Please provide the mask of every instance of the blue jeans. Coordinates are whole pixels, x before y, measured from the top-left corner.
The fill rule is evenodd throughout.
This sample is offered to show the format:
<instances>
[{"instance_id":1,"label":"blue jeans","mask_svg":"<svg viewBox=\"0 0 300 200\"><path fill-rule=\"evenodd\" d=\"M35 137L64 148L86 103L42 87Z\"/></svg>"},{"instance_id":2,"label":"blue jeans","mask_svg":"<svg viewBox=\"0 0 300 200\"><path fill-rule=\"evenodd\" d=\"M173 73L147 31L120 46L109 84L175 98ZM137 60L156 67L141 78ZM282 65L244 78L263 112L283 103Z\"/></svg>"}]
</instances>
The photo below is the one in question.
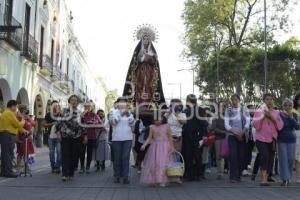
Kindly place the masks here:
<instances>
[{"instance_id":1,"label":"blue jeans","mask_svg":"<svg viewBox=\"0 0 300 200\"><path fill-rule=\"evenodd\" d=\"M61 165L61 145L58 139L53 139L49 138L48 140L49 150L49 156L52 170L56 169L60 169Z\"/></svg>"},{"instance_id":2,"label":"blue jeans","mask_svg":"<svg viewBox=\"0 0 300 200\"><path fill-rule=\"evenodd\" d=\"M293 170L293 166L295 159L295 152L296 144L294 143L278 143L278 155L279 159L280 175L282 180L285 181L290 181L292 178Z\"/></svg>"},{"instance_id":3,"label":"blue jeans","mask_svg":"<svg viewBox=\"0 0 300 200\"><path fill-rule=\"evenodd\" d=\"M234 136L230 135L228 138L228 141L230 153L230 157L229 159L230 163L229 168L230 166L230 180L234 180L239 181L241 177L244 166L245 147L246 142L244 138L242 141L240 141Z\"/></svg>"},{"instance_id":4,"label":"blue jeans","mask_svg":"<svg viewBox=\"0 0 300 200\"><path fill-rule=\"evenodd\" d=\"M120 178L121 177L125 178L129 176L129 169L130 155L132 143L131 139L130 141L113 141L112 143L114 158L113 164L114 172L114 177Z\"/></svg>"}]
</instances>

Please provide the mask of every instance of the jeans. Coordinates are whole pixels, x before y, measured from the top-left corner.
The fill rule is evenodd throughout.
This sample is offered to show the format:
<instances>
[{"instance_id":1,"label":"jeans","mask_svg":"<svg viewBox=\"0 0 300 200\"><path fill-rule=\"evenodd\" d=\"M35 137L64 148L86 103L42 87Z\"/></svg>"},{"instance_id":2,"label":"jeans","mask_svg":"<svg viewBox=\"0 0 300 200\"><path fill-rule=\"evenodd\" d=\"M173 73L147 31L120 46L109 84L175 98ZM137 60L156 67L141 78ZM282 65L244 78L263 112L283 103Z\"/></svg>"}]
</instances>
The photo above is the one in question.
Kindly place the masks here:
<instances>
[{"instance_id":1,"label":"jeans","mask_svg":"<svg viewBox=\"0 0 300 200\"><path fill-rule=\"evenodd\" d=\"M230 135L228 138L228 142L230 151L230 156L229 160L230 164L230 180L240 180L244 167L245 149L245 140L240 141L234 136Z\"/></svg>"},{"instance_id":2,"label":"jeans","mask_svg":"<svg viewBox=\"0 0 300 200\"><path fill-rule=\"evenodd\" d=\"M279 165L280 169L280 176L283 181L290 181L292 178L293 170L293 166L295 159L295 152L296 144L294 143L280 143L279 141L278 146Z\"/></svg>"},{"instance_id":3,"label":"jeans","mask_svg":"<svg viewBox=\"0 0 300 200\"><path fill-rule=\"evenodd\" d=\"M127 141L113 141L112 144L114 156L113 164L114 172L114 177L119 178L121 177L126 178L129 176L129 168L130 154L131 150L132 142L131 140Z\"/></svg>"},{"instance_id":4,"label":"jeans","mask_svg":"<svg viewBox=\"0 0 300 200\"><path fill-rule=\"evenodd\" d=\"M57 138L53 138L55 139L50 138L48 139L49 151L49 156L52 170L56 169L60 169L61 165L61 145Z\"/></svg>"},{"instance_id":5,"label":"jeans","mask_svg":"<svg viewBox=\"0 0 300 200\"><path fill-rule=\"evenodd\" d=\"M13 172L13 166L14 152L14 148L16 141L16 135L11 134L6 132L1 132L0 135L1 153L1 175L3 176L7 176L12 174Z\"/></svg>"},{"instance_id":6,"label":"jeans","mask_svg":"<svg viewBox=\"0 0 300 200\"><path fill-rule=\"evenodd\" d=\"M80 142L80 138L62 138L61 146L62 152L62 175L66 177L73 177L74 175L75 168L78 163L79 156Z\"/></svg>"}]
</instances>

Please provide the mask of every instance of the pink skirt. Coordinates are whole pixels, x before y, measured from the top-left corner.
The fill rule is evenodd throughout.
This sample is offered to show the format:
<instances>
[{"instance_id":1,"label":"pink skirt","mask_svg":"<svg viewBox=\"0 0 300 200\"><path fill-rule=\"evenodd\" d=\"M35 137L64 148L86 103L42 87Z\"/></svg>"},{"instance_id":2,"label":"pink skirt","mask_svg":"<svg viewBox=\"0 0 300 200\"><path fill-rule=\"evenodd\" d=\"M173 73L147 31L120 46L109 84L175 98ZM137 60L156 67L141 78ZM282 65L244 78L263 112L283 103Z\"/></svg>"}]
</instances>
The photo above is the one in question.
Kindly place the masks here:
<instances>
[{"instance_id":1,"label":"pink skirt","mask_svg":"<svg viewBox=\"0 0 300 200\"><path fill-rule=\"evenodd\" d=\"M157 184L165 184L169 182L169 180L167 174L167 169L170 162L170 146L168 141L153 141L150 146L147 152L143 163L143 167L141 177L141 183L144 184L150 185Z\"/></svg>"}]
</instances>

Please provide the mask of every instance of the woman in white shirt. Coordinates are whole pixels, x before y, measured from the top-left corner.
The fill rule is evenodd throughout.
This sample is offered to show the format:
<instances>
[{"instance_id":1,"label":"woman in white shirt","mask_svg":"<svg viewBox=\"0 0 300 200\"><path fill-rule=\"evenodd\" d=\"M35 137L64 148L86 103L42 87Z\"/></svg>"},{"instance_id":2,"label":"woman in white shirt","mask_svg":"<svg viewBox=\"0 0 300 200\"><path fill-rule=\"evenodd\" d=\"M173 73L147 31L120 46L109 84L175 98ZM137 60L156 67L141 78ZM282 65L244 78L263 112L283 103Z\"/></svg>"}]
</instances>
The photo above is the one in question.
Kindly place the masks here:
<instances>
[{"instance_id":1,"label":"woman in white shirt","mask_svg":"<svg viewBox=\"0 0 300 200\"><path fill-rule=\"evenodd\" d=\"M132 131L135 121L133 115L129 111L129 107L127 99L123 97L118 98L116 108L112 110L109 116L109 121L113 128L112 135L112 144L114 160L113 164L114 168L114 182L119 183L122 177L124 184L129 184L129 167L130 153L132 145L133 135L133 131Z\"/></svg>"},{"instance_id":2,"label":"woman in white shirt","mask_svg":"<svg viewBox=\"0 0 300 200\"><path fill-rule=\"evenodd\" d=\"M186 114L181 111L183 111L183 107L182 103L180 99L172 99L170 104L170 108L169 112L165 114L166 119L167 117L167 122L171 128L174 146L175 150L181 152L182 142L182 128L183 126L186 122Z\"/></svg>"}]
</instances>

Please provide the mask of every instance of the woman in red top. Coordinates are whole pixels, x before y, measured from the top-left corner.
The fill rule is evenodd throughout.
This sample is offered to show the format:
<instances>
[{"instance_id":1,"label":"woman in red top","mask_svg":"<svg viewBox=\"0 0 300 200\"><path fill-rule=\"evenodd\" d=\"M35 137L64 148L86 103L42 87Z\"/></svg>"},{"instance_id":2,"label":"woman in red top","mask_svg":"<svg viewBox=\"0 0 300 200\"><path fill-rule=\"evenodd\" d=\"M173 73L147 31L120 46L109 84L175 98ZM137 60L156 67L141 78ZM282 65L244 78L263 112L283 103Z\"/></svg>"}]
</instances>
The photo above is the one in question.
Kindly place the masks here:
<instances>
[{"instance_id":1,"label":"woman in red top","mask_svg":"<svg viewBox=\"0 0 300 200\"><path fill-rule=\"evenodd\" d=\"M82 116L81 120L83 128L82 136L83 138L83 143L81 147L80 158L80 162L81 168L79 173L84 173L85 170L88 175L90 172L90 166L95 148L96 148L97 134L96 129L100 127L100 118L96 114L94 110L94 104L90 102L85 104L85 111ZM87 157L86 168L85 166L85 153L87 153Z\"/></svg>"},{"instance_id":2,"label":"woman in red top","mask_svg":"<svg viewBox=\"0 0 300 200\"><path fill-rule=\"evenodd\" d=\"M28 114L28 109L26 105L19 105L18 110L19 108L19 114L17 115L17 119L20 121L24 120L25 122L24 127L23 127L26 131L26 132L18 134L17 147L17 156L18 154L17 161L17 168L20 169L21 160L24 159L25 153L25 142L26 134L28 135L27 146L27 155L34 154L33 137L32 130L35 125L35 123L30 117Z\"/></svg>"}]
</instances>

